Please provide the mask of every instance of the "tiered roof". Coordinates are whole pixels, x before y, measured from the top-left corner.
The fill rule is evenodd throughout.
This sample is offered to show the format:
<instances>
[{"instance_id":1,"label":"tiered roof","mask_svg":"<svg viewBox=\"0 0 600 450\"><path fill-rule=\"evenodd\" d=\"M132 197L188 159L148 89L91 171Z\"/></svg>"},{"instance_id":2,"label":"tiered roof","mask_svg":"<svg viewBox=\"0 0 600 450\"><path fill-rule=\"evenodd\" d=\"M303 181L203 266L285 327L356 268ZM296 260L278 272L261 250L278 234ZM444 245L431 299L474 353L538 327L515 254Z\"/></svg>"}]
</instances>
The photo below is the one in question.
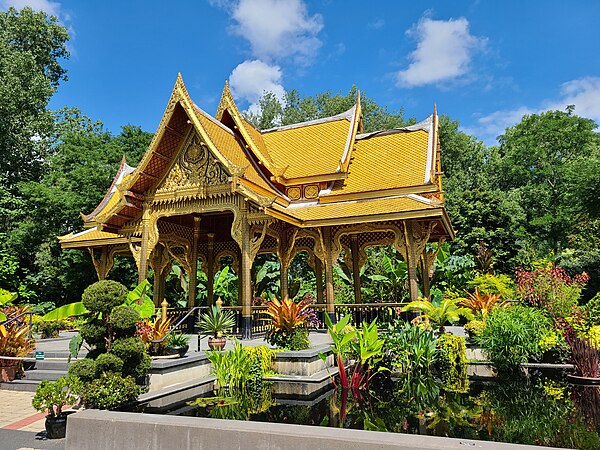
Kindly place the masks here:
<instances>
[{"instance_id":1,"label":"tiered roof","mask_svg":"<svg viewBox=\"0 0 600 450\"><path fill-rule=\"evenodd\" d=\"M371 133L360 134L362 130L360 95L352 109L335 116L259 131L239 112L226 82L215 118L210 116L192 101L179 74L167 107L152 142L137 168L132 168L123 161L104 199L92 213L82 216L87 227L96 227L104 232L117 233L126 224L140 217L145 194L158 188L171 170L186 136L192 130L200 136L216 159L243 188L240 192L261 205L266 213L300 227L427 217L440 219L446 236L452 236L453 232L444 208L439 161L438 124L436 113L416 125ZM80 239L79 234L62 238L63 246L73 239Z\"/></svg>"}]
</instances>

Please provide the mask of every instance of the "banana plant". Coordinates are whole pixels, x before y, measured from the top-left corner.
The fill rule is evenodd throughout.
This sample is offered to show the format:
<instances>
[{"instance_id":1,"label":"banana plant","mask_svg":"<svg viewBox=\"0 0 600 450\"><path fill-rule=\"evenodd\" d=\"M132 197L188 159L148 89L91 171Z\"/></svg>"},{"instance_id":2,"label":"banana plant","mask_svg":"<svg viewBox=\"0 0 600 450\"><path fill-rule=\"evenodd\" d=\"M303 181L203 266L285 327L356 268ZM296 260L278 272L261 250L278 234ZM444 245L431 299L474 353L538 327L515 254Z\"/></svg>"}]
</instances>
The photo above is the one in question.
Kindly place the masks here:
<instances>
[{"instance_id":1,"label":"banana plant","mask_svg":"<svg viewBox=\"0 0 600 450\"><path fill-rule=\"evenodd\" d=\"M0 307L2 307L12 305L13 302L17 299L18 295L17 293L13 293L8 291L4 289L0 289ZM7 319L6 315L1 311L0 312L0 322L6 321Z\"/></svg>"}]
</instances>

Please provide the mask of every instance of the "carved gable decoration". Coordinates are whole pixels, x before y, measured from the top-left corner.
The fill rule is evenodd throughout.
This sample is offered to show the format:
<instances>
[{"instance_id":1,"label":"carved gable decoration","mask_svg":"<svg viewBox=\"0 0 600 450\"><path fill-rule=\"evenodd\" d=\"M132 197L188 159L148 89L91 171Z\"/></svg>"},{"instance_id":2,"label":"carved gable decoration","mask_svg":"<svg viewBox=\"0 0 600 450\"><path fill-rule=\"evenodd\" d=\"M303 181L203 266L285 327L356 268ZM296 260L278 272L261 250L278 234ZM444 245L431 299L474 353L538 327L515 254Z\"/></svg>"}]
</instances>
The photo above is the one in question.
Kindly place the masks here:
<instances>
[{"instance_id":1,"label":"carved gable decoration","mask_svg":"<svg viewBox=\"0 0 600 450\"><path fill-rule=\"evenodd\" d=\"M191 188L194 189L200 189L206 186L222 185L228 183L228 174L224 168L213 155L208 146L195 132L185 143L182 150L177 157L174 162L169 173L160 187L157 191L159 193Z\"/></svg>"}]
</instances>

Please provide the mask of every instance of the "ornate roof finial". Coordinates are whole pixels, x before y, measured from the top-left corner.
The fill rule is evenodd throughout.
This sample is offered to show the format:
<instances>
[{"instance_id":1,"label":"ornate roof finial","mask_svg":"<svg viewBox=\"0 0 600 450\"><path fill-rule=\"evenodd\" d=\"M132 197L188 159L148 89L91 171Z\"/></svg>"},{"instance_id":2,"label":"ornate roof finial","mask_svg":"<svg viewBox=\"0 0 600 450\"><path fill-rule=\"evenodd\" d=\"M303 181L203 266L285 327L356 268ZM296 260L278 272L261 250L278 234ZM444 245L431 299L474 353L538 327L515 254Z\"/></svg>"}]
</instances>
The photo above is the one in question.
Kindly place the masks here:
<instances>
[{"instance_id":1,"label":"ornate roof finial","mask_svg":"<svg viewBox=\"0 0 600 450\"><path fill-rule=\"evenodd\" d=\"M433 115L436 116L437 116L437 113L436 102L434 102L434 106Z\"/></svg>"}]
</instances>

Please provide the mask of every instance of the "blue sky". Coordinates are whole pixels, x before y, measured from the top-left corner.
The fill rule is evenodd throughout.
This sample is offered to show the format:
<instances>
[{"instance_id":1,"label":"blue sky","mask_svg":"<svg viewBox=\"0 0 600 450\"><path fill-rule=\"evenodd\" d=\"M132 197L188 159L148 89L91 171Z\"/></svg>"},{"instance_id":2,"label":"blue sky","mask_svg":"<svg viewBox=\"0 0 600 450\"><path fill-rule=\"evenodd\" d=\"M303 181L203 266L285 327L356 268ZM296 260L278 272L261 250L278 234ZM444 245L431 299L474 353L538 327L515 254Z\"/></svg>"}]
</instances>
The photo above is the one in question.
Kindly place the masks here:
<instances>
[{"instance_id":1,"label":"blue sky","mask_svg":"<svg viewBox=\"0 0 600 450\"><path fill-rule=\"evenodd\" d=\"M159 122L178 71L182 73L193 100L210 114L215 112L224 81L228 78L241 109L251 108L265 88L281 95L285 89L297 89L306 96L327 90L346 93L353 84L390 110L404 109L406 117L426 118L437 102L438 112L459 120L464 130L492 144L504 128L518 122L523 114L576 104L575 113L600 121L600 1L420 1L276 0L144 1L0 0L0 8L30 6L55 14L72 31L71 58L65 65L70 79L61 85L50 107L77 106L86 114L102 121L115 133L123 124L131 123L153 132Z\"/></svg>"}]
</instances>

